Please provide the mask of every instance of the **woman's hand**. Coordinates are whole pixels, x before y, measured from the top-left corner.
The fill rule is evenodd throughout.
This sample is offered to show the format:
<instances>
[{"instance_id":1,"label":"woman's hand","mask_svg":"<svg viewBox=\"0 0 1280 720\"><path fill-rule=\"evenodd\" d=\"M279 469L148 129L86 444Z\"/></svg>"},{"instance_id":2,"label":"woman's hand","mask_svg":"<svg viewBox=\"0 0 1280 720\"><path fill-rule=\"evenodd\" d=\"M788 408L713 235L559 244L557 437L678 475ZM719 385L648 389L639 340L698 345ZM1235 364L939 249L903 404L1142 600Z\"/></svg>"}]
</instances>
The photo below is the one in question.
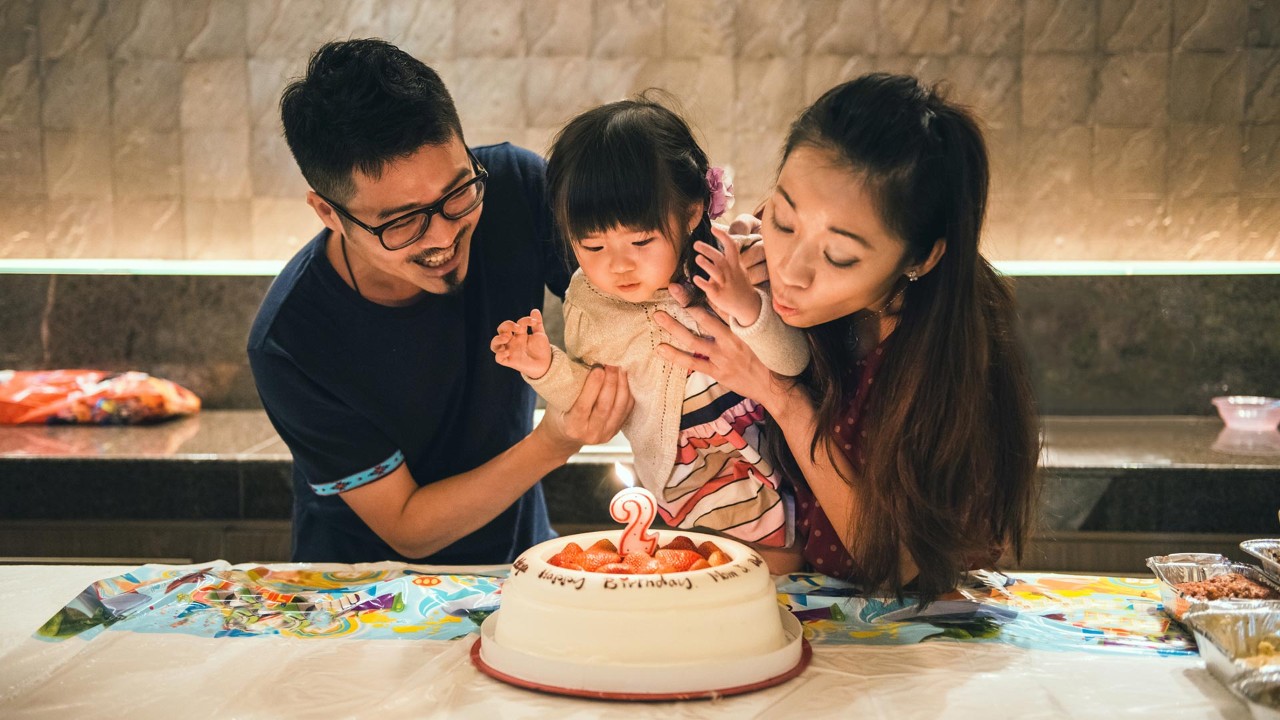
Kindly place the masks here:
<instances>
[{"instance_id":1,"label":"woman's hand","mask_svg":"<svg viewBox=\"0 0 1280 720\"><path fill-rule=\"evenodd\" d=\"M541 314L538 309L533 309L530 315L515 321L505 321L499 326L490 346L495 355L495 359L499 364L516 370L533 379L541 378L549 369L552 358L552 354L548 336L545 331Z\"/></svg>"},{"instance_id":2,"label":"woman's hand","mask_svg":"<svg viewBox=\"0 0 1280 720\"><path fill-rule=\"evenodd\" d=\"M764 251L763 238L761 234L762 220L754 214L739 214L728 227L728 231L734 238L740 251L740 262L752 284L758 286L768 282L767 266Z\"/></svg>"},{"instance_id":3,"label":"woman's hand","mask_svg":"<svg viewBox=\"0 0 1280 720\"><path fill-rule=\"evenodd\" d=\"M703 334L698 335L664 312L655 313L655 322L673 336L675 344L660 344L657 351L664 359L687 370L696 370L712 377L727 388L768 408L771 402L781 398L789 381L776 377L759 359L748 345L731 332L727 325L706 308L694 307L687 309ZM676 302L686 305L689 299L687 292L681 285L673 284L668 288ZM689 348L690 352L682 351L679 347Z\"/></svg>"},{"instance_id":4,"label":"woman's hand","mask_svg":"<svg viewBox=\"0 0 1280 720\"><path fill-rule=\"evenodd\" d=\"M729 232L734 235L746 235L759 234L761 228L763 224L762 220L758 216L751 214L743 213L735 217L728 227Z\"/></svg>"}]
</instances>

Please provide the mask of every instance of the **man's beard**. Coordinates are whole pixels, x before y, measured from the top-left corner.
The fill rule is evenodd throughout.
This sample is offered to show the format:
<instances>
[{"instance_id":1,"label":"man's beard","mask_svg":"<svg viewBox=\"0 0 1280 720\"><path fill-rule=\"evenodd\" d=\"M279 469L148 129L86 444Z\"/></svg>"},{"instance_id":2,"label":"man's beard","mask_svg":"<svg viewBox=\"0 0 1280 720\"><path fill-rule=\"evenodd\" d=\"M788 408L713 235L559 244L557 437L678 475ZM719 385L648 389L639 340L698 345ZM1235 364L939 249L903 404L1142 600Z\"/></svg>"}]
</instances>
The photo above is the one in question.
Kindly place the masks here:
<instances>
[{"instance_id":1,"label":"man's beard","mask_svg":"<svg viewBox=\"0 0 1280 720\"><path fill-rule=\"evenodd\" d=\"M452 271L441 278L445 285L443 295L457 295L463 290L466 278L459 276L460 268Z\"/></svg>"}]
</instances>

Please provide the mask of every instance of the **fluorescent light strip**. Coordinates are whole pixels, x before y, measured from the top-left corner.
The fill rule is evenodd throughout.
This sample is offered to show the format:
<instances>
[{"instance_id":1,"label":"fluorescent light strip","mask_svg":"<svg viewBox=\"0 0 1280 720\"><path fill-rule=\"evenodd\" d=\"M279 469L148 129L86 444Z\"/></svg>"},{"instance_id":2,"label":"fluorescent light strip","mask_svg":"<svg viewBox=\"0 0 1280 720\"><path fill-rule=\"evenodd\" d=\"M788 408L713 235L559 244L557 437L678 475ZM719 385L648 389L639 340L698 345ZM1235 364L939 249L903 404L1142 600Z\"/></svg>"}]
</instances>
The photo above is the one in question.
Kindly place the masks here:
<instances>
[{"instance_id":1,"label":"fluorescent light strip","mask_svg":"<svg viewBox=\"0 0 1280 720\"><path fill-rule=\"evenodd\" d=\"M74 274L163 276L167 275L234 276L276 276L286 263L280 260L164 260L130 259L0 259L0 274Z\"/></svg>"},{"instance_id":2,"label":"fluorescent light strip","mask_svg":"<svg viewBox=\"0 0 1280 720\"><path fill-rule=\"evenodd\" d=\"M0 259L0 274L54 274L232 276L276 276L287 261L279 260L159 260L137 259ZM1198 262L1176 261L997 261L992 264L1004 274L1017 277L1052 276L1167 276L1190 275L1265 275L1280 274L1280 261L1210 261Z\"/></svg>"},{"instance_id":3,"label":"fluorescent light strip","mask_svg":"<svg viewBox=\"0 0 1280 720\"><path fill-rule=\"evenodd\" d=\"M1010 276L1026 277L1031 276L1170 276L1193 275L1263 275L1280 274L1280 262L1271 261L1036 261L997 261L992 264L1001 272Z\"/></svg>"}]
</instances>

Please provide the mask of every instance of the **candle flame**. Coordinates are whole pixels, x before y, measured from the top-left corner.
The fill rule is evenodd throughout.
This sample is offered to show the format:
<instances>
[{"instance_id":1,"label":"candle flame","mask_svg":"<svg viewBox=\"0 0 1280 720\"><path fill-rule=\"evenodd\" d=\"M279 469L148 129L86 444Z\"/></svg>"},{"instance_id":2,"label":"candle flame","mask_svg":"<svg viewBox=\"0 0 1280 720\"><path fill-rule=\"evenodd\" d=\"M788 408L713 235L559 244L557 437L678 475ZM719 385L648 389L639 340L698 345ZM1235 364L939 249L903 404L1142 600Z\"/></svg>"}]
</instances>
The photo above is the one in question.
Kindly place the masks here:
<instances>
[{"instance_id":1,"label":"candle flame","mask_svg":"<svg viewBox=\"0 0 1280 720\"><path fill-rule=\"evenodd\" d=\"M630 487L635 487L635 477L633 472L625 465L619 462L614 462L614 473L623 486Z\"/></svg>"}]
</instances>

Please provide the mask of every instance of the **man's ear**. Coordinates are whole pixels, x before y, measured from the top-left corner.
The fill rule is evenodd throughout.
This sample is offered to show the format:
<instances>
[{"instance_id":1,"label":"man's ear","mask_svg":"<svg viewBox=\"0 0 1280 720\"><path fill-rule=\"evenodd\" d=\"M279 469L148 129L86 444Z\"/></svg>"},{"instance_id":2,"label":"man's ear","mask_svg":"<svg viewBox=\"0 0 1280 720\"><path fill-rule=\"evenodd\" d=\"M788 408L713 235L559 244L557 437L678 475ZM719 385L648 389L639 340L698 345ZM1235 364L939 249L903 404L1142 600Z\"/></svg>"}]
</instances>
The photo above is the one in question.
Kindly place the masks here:
<instances>
[{"instance_id":1,"label":"man's ear","mask_svg":"<svg viewBox=\"0 0 1280 720\"><path fill-rule=\"evenodd\" d=\"M935 242L928 256L924 261L914 268L919 276L923 276L927 274L934 268L944 255L946 250L946 242L945 238L939 238Z\"/></svg>"},{"instance_id":2,"label":"man's ear","mask_svg":"<svg viewBox=\"0 0 1280 720\"><path fill-rule=\"evenodd\" d=\"M307 194L307 202L322 222L330 231L336 235L341 235L345 232L340 217L334 210L330 204L322 198L313 190L309 190Z\"/></svg>"}]
</instances>

